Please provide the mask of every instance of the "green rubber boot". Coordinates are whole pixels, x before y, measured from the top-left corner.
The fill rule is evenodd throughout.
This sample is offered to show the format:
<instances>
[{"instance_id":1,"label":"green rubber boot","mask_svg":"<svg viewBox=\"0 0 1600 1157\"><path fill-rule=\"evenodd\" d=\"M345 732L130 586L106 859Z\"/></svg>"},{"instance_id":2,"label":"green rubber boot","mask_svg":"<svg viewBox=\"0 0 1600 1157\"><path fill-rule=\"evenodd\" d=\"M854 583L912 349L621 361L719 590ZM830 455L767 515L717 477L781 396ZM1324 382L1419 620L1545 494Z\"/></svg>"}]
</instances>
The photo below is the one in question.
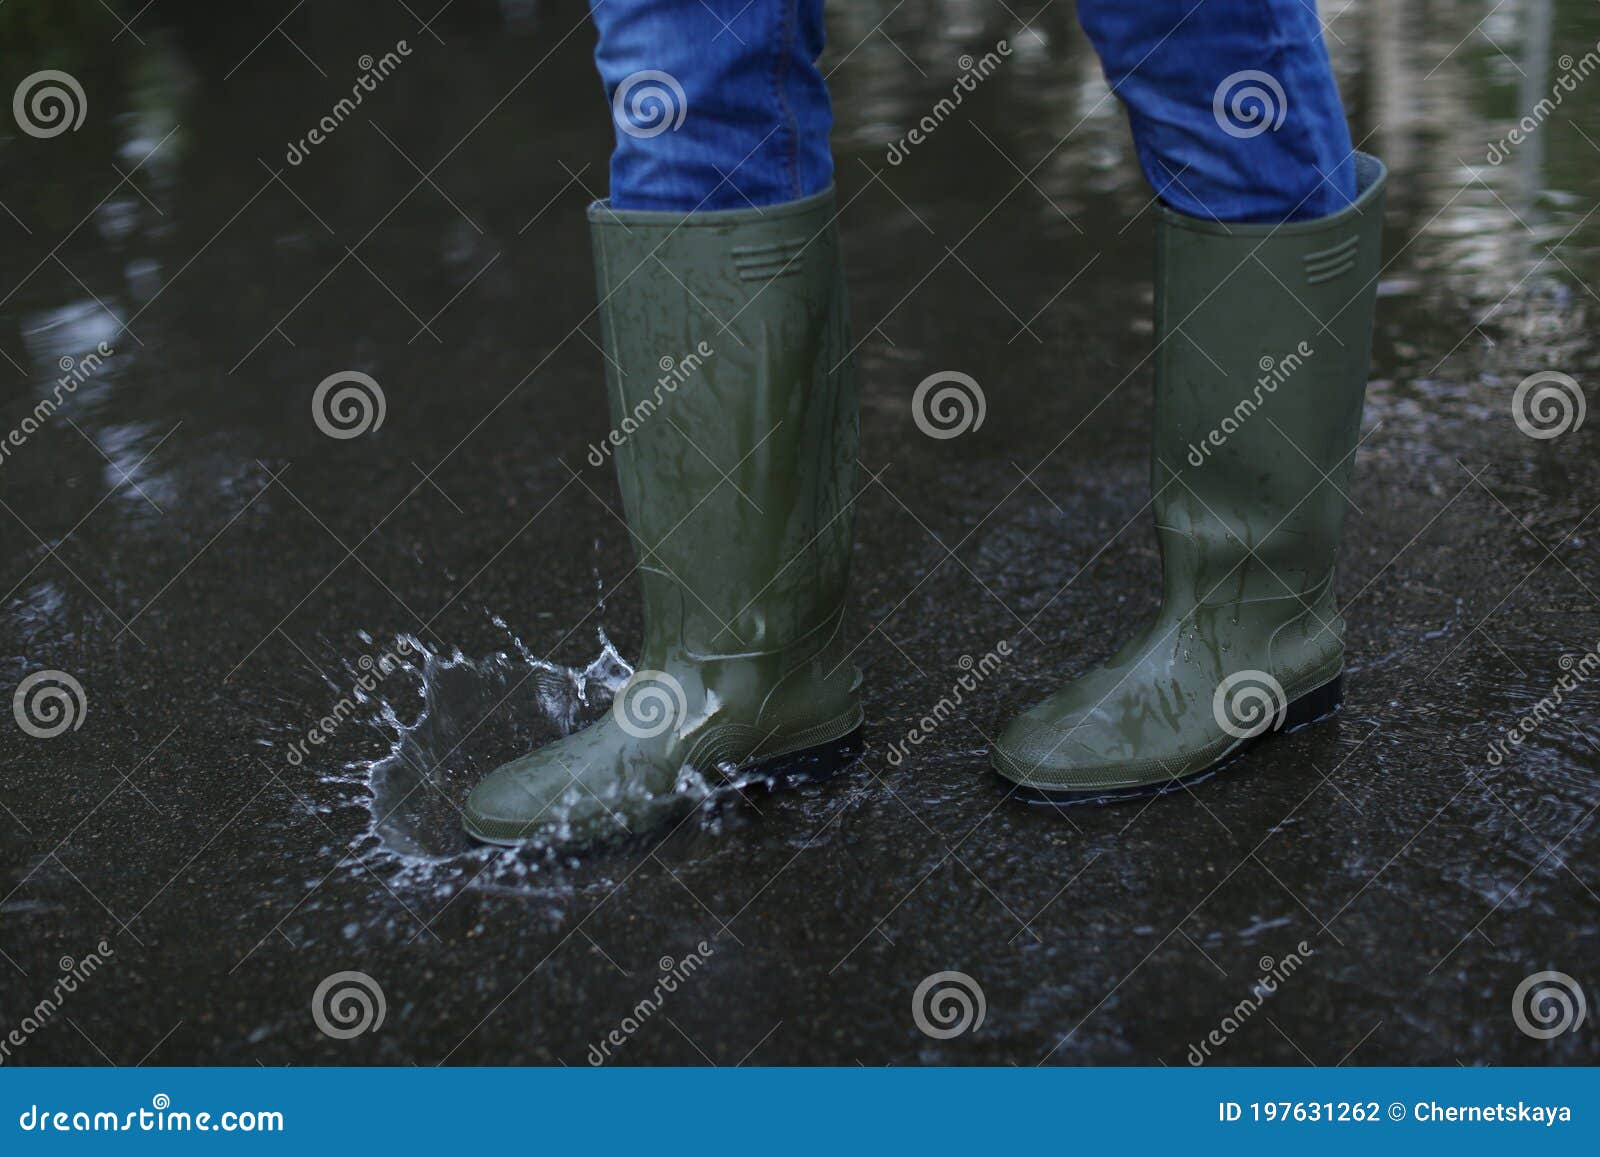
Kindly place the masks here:
<instances>
[{"instance_id":1,"label":"green rubber boot","mask_svg":"<svg viewBox=\"0 0 1600 1157\"><path fill-rule=\"evenodd\" d=\"M597 203L590 211L614 429L590 458L615 457L628 527L636 545L644 606L644 638L638 668L603 719L492 772L470 795L463 820L470 835L493 843L578 842L642 831L719 784L835 770L859 747L860 679L841 637L852 537L858 409L831 189L799 201L758 209L690 214L614 210Z\"/></svg>"},{"instance_id":2,"label":"green rubber boot","mask_svg":"<svg viewBox=\"0 0 1600 1157\"><path fill-rule=\"evenodd\" d=\"M1153 622L1100 666L1021 715L1004 730L992 755L993 766L1031 801L1066 803L1151 794L1204 777L1252 743L1330 713L1339 703L1344 624L1334 601L1334 569L1361 420L1380 255L1385 168L1374 157L1357 154L1358 201L1328 218L1278 225L1226 225L1162 211L1157 228L1153 503L1164 572L1163 603Z\"/></svg>"}]
</instances>

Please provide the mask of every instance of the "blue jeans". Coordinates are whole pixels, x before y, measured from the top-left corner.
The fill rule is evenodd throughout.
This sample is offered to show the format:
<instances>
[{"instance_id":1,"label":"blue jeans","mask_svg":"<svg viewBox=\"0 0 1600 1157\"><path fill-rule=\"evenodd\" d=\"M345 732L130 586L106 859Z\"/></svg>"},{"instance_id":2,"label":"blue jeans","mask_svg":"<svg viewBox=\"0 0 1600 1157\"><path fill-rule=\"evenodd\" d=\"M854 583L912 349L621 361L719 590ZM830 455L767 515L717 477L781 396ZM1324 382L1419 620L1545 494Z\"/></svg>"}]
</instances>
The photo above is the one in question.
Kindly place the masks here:
<instances>
[{"instance_id":1,"label":"blue jeans","mask_svg":"<svg viewBox=\"0 0 1600 1157\"><path fill-rule=\"evenodd\" d=\"M1114 90L1127 109L1142 170L1164 203L1182 214L1226 221L1274 222L1326 216L1348 205L1356 194L1351 143L1316 13L1309 0L1078 0L1079 16ZM689 211L745 208L788 201L820 191L832 181L830 97L816 63L823 46L823 0L590 0L599 35L596 59L617 130L610 177L610 202L617 209Z\"/></svg>"}]
</instances>

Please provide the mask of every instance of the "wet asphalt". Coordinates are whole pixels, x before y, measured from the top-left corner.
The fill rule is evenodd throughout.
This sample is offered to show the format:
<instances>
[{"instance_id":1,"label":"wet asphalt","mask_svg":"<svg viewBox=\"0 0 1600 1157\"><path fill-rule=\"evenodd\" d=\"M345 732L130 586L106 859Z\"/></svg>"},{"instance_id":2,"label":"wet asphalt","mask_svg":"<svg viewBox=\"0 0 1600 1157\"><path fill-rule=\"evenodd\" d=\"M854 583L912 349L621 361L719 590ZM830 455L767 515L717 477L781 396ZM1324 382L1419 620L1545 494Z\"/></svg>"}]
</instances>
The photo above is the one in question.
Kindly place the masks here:
<instances>
[{"instance_id":1,"label":"wet asphalt","mask_svg":"<svg viewBox=\"0 0 1600 1157\"><path fill-rule=\"evenodd\" d=\"M865 399L853 622L866 679L868 754L847 775L789 795L723 800L662 833L582 854L476 849L459 833L457 807L478 774L606 708L602 687L641 634L615 481L584 454L607 430L583 207L604 190L609 127L581 5L458 0L426 28L403 7L308 6L286 18L269 3L156 5L124 31L99 3L0 6L6 90L46 66L81 77L89 108L81 129L52 138L0 137L0 424L11 430L101 341L112 351L0 465L0 686L60 670L83 688L76 729L45 739L0 721L0 1030L35 1022L5 1064L589 1063L613 1031L608 1064L1188 1064L1209 1036L1208 1064L1564 1064L1600 1062L1597 684L1581 683L1507 755L1493 748L1600 640L1600 459L1593 420L1546 439L1518 429L1511 394L1531 372L1562 371L1595 396L1600 275L1600 87L1581 87L1502 165L1482 160L1516 116L1600 38L1594 6L1558 2L1548 21L1458 9L1357 2L1329 26L1357 138L1393 166L1373 374L1339 577L1349 654L1341 713L1262 747L1210 783L1154 802L1057 814L1016 805L988 771L984 746L1009 716L1106 655L1156 607L1158 562L1149 519L1151 212L1124 125L1067 6L937 5L938 19L876 3L837 5L830 24L841 218ZM984 424L948 441L920 435L908 402L918 381L946 368L971 373L986 393ZM311 393L331 373L354 370L382 384L385 420L360 438L327 438L312 421ZM1006 36L1016 54L900 165L885 150L953 83L959 60ZM1564 972L1589 994L1590 1022L1546 1040L1518 1029L1517 986L1539 971ZM383 1023L347 1040L326 1034L312 1010L319 983L355 970L383 993ZM354 116L295 165L285 155L361 70L403 38L413 51ZM1004 641L1013 654L950 721L895 765L886 754L976 660ZM944 1039L919 1028L913 994L941 971L982 995L983 1021ZM59 976L93 955L98 970L39 1021ZM411 656L360 697L357 680L402 639ZM344 698L365 699L319 743L297 746ZM688 977L640 1016L662 979L693 961Z\"/></svg>"}]
</instances>

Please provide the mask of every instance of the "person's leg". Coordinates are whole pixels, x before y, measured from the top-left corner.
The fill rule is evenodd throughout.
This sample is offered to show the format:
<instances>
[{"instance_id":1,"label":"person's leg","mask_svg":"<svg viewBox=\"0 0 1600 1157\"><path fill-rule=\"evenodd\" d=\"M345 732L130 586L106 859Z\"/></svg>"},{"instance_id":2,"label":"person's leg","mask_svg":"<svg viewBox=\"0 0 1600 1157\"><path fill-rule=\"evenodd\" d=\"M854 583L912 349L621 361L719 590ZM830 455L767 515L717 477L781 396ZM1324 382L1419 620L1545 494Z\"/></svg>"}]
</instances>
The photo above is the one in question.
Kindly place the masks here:
<instances>
[{"instance_id":1,"label":"person's leg","mask_svg":"<svg viewBox=\"0 0 1600 1157\"><path fill-rule=\"evenodd\" d=\"M851 549L857 406L827 147L828 103L814 60L821 47L821 0L595 0L600 64L618 130L610 199L589 207L612 430L587 448L592 467L615 462L645 610L638 667L606 716L493 771L472 793L464 810L467 831L488 842L570 842L640 831L727 780L779 783L835 769L859 750L860 681L842 634Z\"/></svg>"},{"instance_id":2,"label":"person's leg","mask_svg":"<svg viewBox=\"0 0 1600 1157\"><path fill-rule=\"evenodd\" d=\"M831 110L826 84L815 63L823 48L823 0L590 0L599 35L595 59L613 115L616 142L610 166L610 203L614 209L695 212L764 206L805 197L828 188L832 181Z\"/></svg>"},{"instance_id":3,"label":"person's leg","mask_svg":"<svg viewBox=\"0 0 1600 1157\"><path fill-rule=\"evenodd\" d=\"M1276 222L1324 217L1349 205L1356 193L1351 141L1315 7L1304 0L1078 0L1079 19L1100 56L1105 75L1126 108L1144 174L1167 206L1189 216L1225 221Z\"/></svg>"},{"instance_id":4,"label":"person's leg","mask_svg":"<svg viewBox=\"0 0 1600 1157\"><path fill-rule=\"evenodd\" d=\"M1334 596L1334 569L1359 433L1380 261L1384 168L1374 157L1352 153L1314 14L1301 0L1080 0L1080 11L1129 110L1143 166L1165 204L1156 210L1153 508L1162 561L1162 600L1152 621L1100 666L1012 721L995 746L992 763L1029 798L1057 803L1147 794L1203 777L1268 732L1321 718L1339 701L1344 652L1342 620ZM1240 83L1257 85L1266 98L1251 120L1234 97Z\"/></svg>"}]
</instances>

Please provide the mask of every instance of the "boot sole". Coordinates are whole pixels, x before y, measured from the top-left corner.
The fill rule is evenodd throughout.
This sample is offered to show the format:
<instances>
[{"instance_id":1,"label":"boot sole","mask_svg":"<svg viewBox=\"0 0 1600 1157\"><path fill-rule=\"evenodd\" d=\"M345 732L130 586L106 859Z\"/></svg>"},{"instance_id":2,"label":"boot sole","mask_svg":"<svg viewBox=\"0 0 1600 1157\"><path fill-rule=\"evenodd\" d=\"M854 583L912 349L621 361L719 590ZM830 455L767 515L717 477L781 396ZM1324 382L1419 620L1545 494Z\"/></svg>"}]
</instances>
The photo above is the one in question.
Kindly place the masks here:
<instances>
[{"instance_id":1,"label":"boot sole","mask_svg":"<svg viewBox=\"0 0 1600 1157\"><path fill-rule=\"evenodd\" d=\"M1115 804L1147 799L1175 792L1208 780L1219 772L1227 769L1255 747L1277 736L1293 732L1322 721L1336 714L1342 699L1342 674L1328 683L1301 696L1287 705L1284 726L1243 740L1217 760L1202 769L1169 780L1117 788L1071 789L1052 789L1014 783L996 775L1014 789L1013 798L1030 806L1053 807Z\"/></svg>"},{"instance_id":2,"label":"boot sole","mask_svg":"<svg viewBox=\"0 0 1600 1157\"><path fill-rule=\"evenodd\" d=\"M842 736L820 744L757 761L723 776L723 783L713 790L713 798L720 792L748 793L754 791L764 796L822 783L835 778L857 762L864 752L862 728L858 723L853 730ZM512 837L492 836L481 833L468 821L463 821L463 828L471 838L483 844L514 848L536 841L540 838L534 834ZM601 841L580 841L573 847L583 847Z\"/></svg>"},{"instance_id":3,"label":"boot sole","mask_svg":"<svg viewBox=\"0 0 1600 1157\"><path fill-rule=\"evenodd\" d=\"M810 747L762 760L736 770L725 778L727 787L743 792L754 789L768 795L826 782L838 776L854 764L864 752L863 731L859 723L853 730L838 738Z\"/></svg>"}]
</instances>

